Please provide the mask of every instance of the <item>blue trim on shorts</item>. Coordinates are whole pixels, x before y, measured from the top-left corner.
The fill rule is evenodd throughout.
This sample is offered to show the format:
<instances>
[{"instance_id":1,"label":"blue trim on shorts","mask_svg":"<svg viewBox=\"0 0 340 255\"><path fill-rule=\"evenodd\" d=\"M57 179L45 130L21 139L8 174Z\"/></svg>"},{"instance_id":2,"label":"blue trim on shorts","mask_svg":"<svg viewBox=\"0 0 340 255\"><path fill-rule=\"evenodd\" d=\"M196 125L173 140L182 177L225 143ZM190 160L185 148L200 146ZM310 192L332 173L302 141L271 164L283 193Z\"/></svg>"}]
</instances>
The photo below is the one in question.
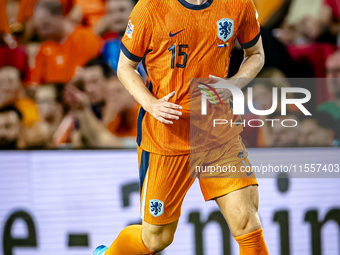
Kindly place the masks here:
<instances>
[{"instance_id":1,"label":"blue trim on shorts","mask_svg":"<svg viewBox=\"0 0 340 255\"><path fill-rule=\"evenodd\" d=\"M150 152L144 151L143 149L142 153L140 167L140 192L142 192L144 182L147 171L149 167L149 162Z\"/></svg>"},{"instance_id":2,"label":"blue trim on shorts","mask_svg":"<svg viewBox=\"0 0 340 255\"><path fill-rule=\"evenodd\" d=\"M141 145L142 137L142 125L143 119L146 113L146 112L143 107L141 107L138 115L137 126L137 143L139 147ZM150 80L148 87L148 89L152 94L153 86Z\"/></svg>"}]
</instances>

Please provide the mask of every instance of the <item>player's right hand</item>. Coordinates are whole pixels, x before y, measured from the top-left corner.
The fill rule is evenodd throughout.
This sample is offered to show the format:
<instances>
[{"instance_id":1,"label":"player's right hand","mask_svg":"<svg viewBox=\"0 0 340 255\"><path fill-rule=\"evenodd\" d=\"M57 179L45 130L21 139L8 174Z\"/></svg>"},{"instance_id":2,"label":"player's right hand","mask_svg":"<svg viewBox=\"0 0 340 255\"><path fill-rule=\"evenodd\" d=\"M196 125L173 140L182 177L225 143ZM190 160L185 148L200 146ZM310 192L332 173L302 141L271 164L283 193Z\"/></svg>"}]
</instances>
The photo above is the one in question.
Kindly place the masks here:
<instances>
[{"instance_id":1,"label":"player's right hand","mask_svg":"<svg viewBox=\"0 0 340 255\"><path fill-rule=\"evenodd\" d=\"M162 123L167 124L173 124L173 121L170 120L177 120L180 118L178 117L182 115L182 112L178 111L178 110L182 109L182 106L169 102L169 100L175 95L174 91L160 99L156 99L152 102L150 104L146 110L156 119Z\"/></svg>"}]
</instances>

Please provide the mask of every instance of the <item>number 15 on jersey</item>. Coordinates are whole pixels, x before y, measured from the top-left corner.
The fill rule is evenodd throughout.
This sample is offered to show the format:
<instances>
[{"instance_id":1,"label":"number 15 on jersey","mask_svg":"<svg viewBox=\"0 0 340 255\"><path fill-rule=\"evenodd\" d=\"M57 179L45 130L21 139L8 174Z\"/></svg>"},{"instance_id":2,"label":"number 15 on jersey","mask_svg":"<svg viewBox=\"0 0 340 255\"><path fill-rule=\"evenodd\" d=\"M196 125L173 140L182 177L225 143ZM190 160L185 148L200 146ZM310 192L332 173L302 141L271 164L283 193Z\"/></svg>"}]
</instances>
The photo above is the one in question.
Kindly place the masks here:
<instances>
[{"instance_id":1,"label":"number 15 on jersey","mask_svg":"<svg viewBox=\"0 0 340 255\"><path fill-rule=\"evenodd\" d=\"M176 45L174 44L168 48L168 51L171 52L171 69L174 69L175 67L175 57L176 55L179 57L183 56L183 62L182 64L178 63L176 63L176 67L179 68L184 68L186 67L187 57L187 53L182 50L188 48L188 45L183 44L179 44L177 48L179 49L176 49Z\"/></svg>"}]
</instances>

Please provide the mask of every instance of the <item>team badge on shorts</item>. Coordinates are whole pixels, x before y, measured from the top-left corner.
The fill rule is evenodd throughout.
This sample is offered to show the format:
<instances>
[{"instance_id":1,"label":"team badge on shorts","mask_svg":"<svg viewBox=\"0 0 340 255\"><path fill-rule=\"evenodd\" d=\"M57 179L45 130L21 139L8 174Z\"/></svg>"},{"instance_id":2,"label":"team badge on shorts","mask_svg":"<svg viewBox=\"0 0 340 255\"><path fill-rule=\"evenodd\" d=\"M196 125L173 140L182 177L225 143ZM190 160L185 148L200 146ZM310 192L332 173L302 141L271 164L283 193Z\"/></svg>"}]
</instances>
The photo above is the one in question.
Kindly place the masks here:
<instances>
[{"instance_id":1,"label":"team badge on shorts","mask_svg":"<svg viewBox=\"0 0 340 255\"><path fill-rule=\"evenodd\" d=\"M131 39L132 39L132 35L134 30L134 26L131 21L132 20L129 20L126 30L125 34Z\"/></svg>"},{"instance_id":2,"label":"team badge on shorts","mask_svg":"<svg viewBox=\"0 0 340 255\"><path fill-rule=\"evenodd\" d=\"M218 38L219 38L225 42L231 38L234 32L234 21L228 18L224 18L217 21L217 34Z\"/></svg>"},{"instance_id":3,"label":"team badge on shorts","mask_svg":"<svg viewBox=\"0 0 340 255\"><path fill-rule=\"evenodd\" d=\"M150 200L149 210L150 214L151 214L155 217L157 217L163 214L164 210L164 203L161 201L157 199L154 199Z\"/></svg>"}]
</instances>

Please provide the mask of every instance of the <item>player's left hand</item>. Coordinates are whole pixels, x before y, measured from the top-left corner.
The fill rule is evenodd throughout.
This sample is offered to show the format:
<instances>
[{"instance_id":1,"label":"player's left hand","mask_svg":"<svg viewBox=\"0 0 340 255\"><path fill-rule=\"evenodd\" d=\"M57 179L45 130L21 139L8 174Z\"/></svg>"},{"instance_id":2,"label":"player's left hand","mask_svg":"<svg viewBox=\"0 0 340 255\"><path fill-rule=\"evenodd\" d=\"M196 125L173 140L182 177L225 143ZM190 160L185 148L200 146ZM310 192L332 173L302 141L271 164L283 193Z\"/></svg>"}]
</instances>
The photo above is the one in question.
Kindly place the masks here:
<instances>
[{"instance_id":1,"label":"player's left hand","mask_svg":"<svg viewBox=\"0 0 340 255\"><path fill-rule=\"evenodd\" d=\"M230 82L228 82L228 80L218 77L211 75L209 75L209 78L217 82L213 84L207 84L212 87L213 87L219 96L222 102L228 99L232 96L232 93L230 91L230 90L222 88L216 88L215 89L216 85L225 84L230 84ZM214 99L213 101L212 97L205 92L203 91L201 91L202 94L206 94L207 95L207 99L211 104L215 104L215 102L218 104L220 104L220 100L219 99L215 93L211 93ZM198 86L206 89L208 89L207 88L203 85Z\"/></svg>"}]
</instances>

